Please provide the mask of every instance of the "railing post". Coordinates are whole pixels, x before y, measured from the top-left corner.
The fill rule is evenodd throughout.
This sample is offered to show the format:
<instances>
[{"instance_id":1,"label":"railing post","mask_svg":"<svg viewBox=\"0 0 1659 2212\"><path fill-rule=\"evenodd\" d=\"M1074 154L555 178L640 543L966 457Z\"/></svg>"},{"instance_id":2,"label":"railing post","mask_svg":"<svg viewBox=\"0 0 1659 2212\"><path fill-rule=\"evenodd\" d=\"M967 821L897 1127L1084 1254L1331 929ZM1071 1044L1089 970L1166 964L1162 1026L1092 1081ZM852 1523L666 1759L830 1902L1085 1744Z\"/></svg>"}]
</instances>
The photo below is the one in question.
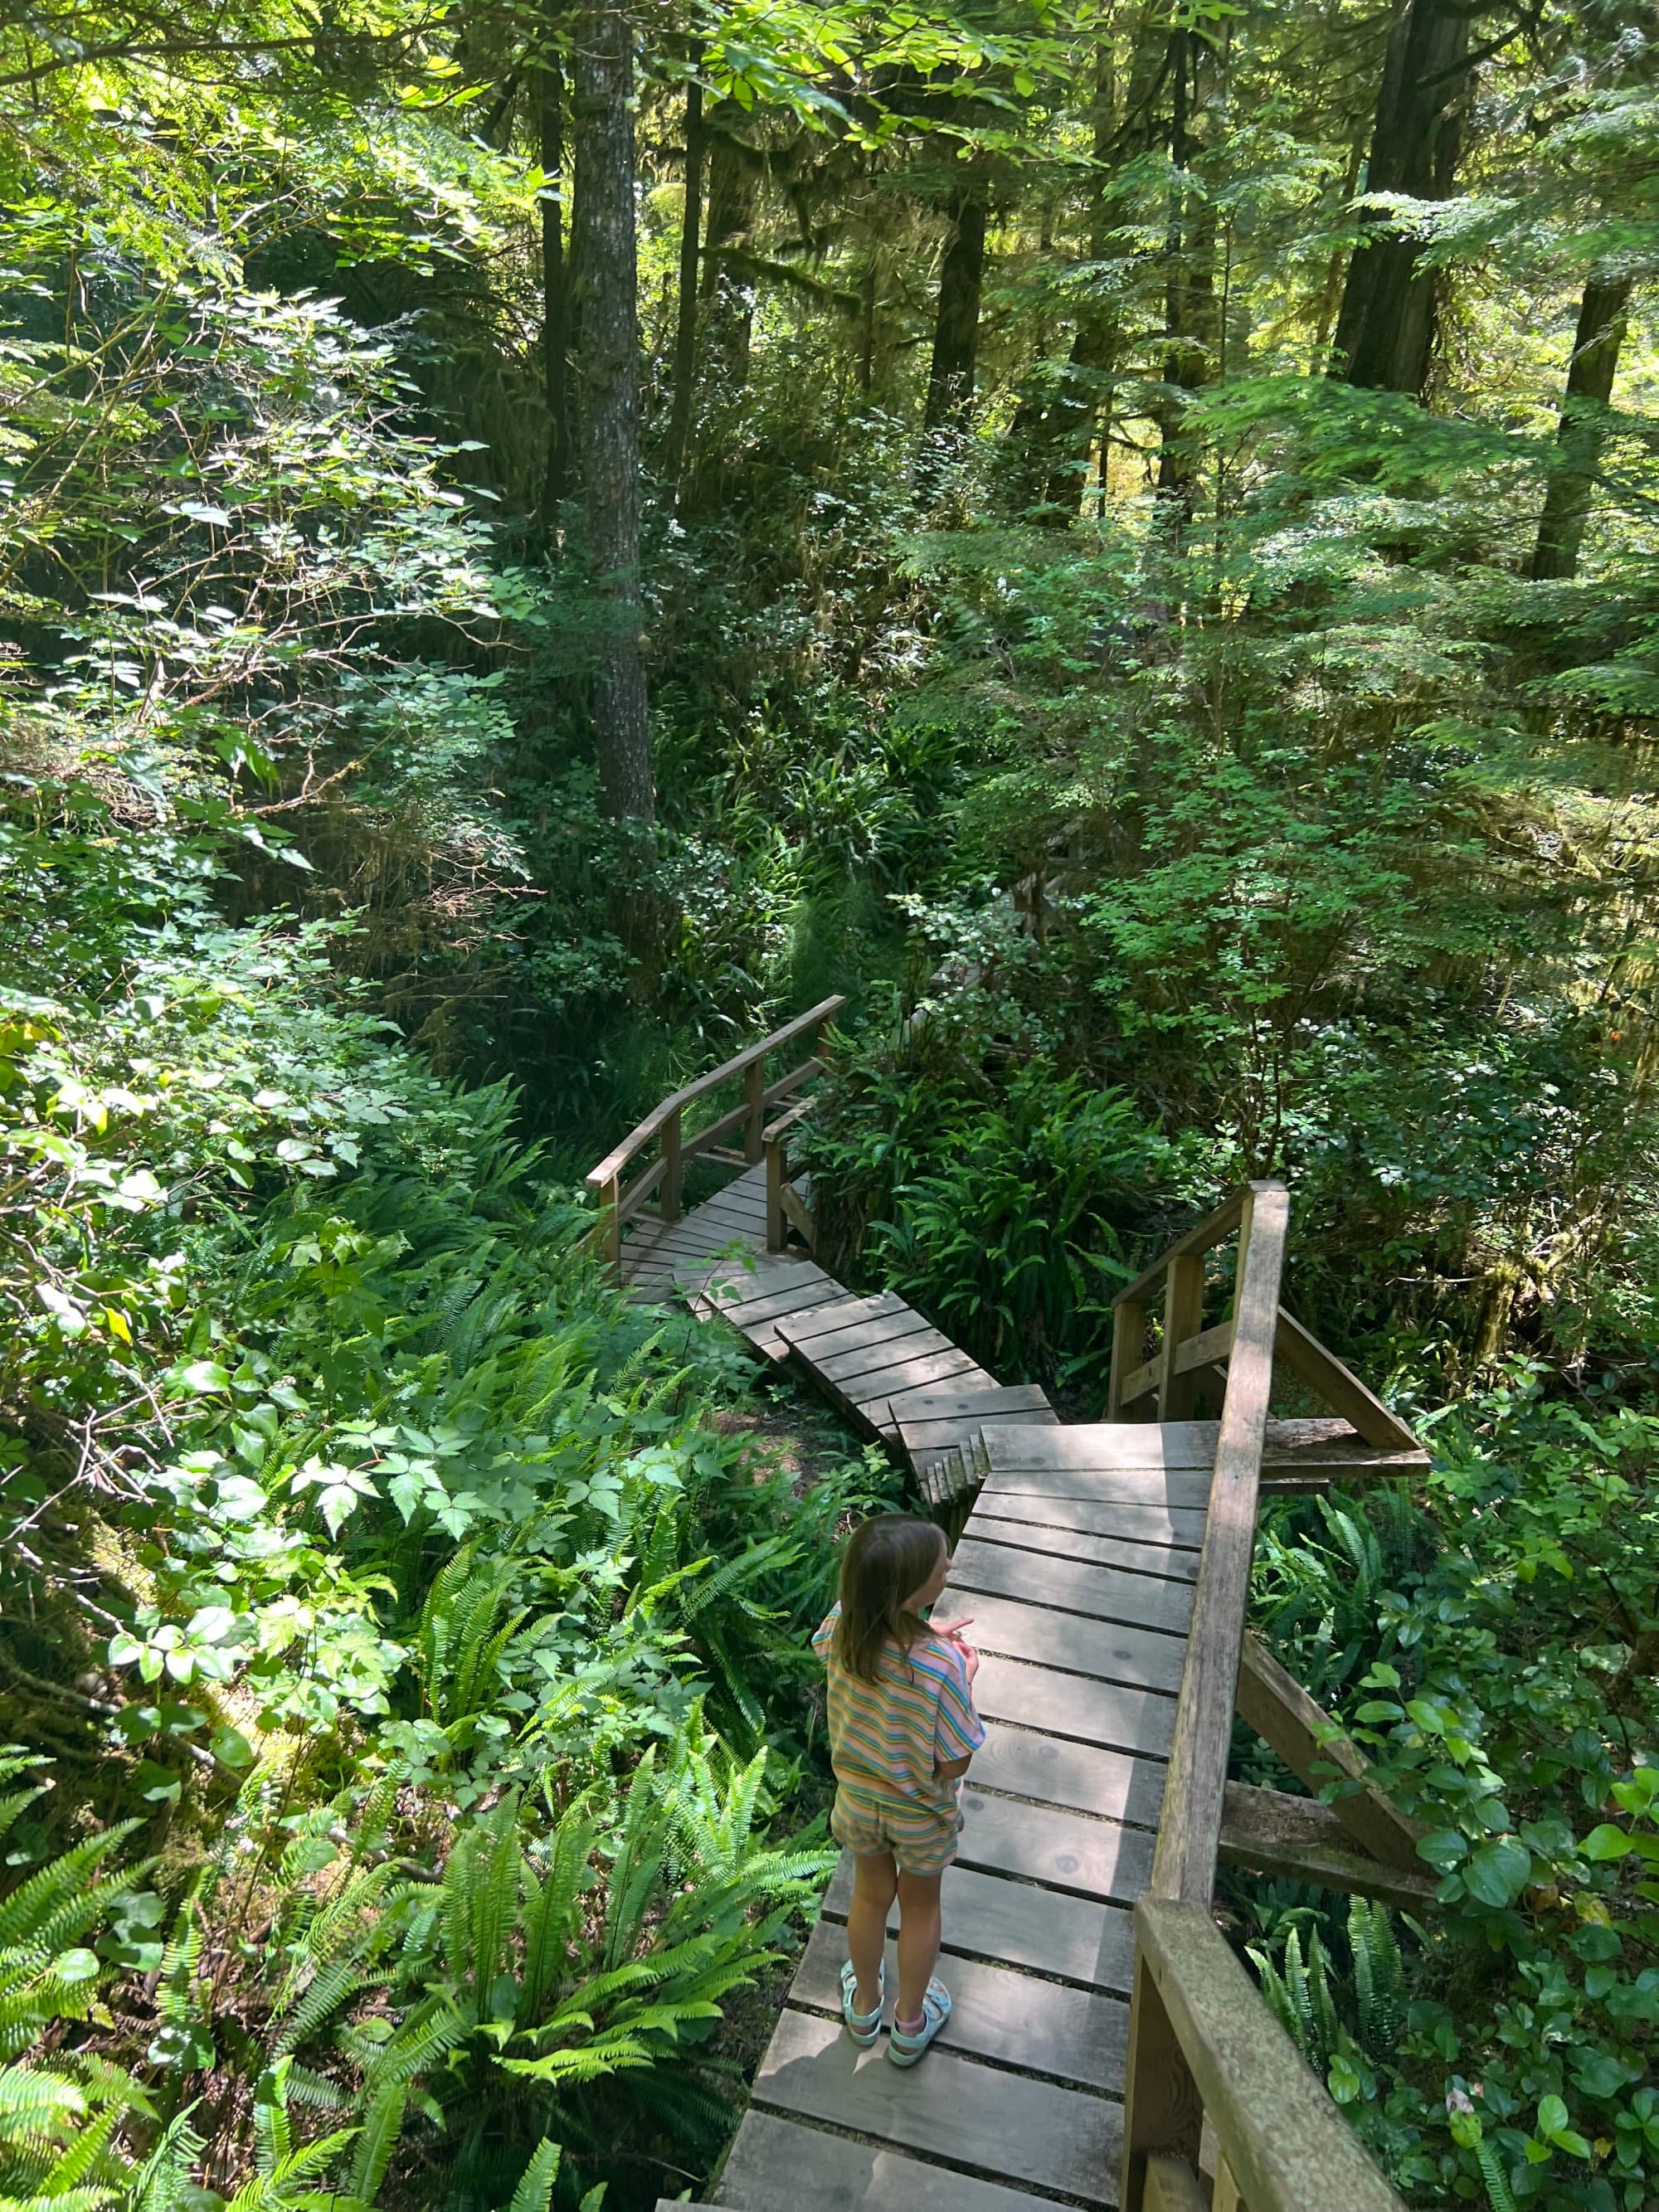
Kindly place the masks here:
<instances>
[{"instance_id":1,"label":"railing post","mask_svg":"<svg viewBox=\"0 0 1659 2212\"><path fill-rule=\"evenodd\" d=\"M1121 1304L1114 1308L1109 1381L1105 1417L1109 1423L1121 1417L1123 1386L1128 1376L1141 1364L1146 1324L1146 1309L1139 1304Z\"/></svg>"},{"instance_id":2,"label":"railing post","mask_svg":"<svg viewBox=\"0 0 1659 2212\"><path fill-rule=\"evenodd\" d=\"M775 1129L767 1132L764 1138L766 1249L772 1253L780 1253L786 1248L787 1227L783 1207L783 1188L787 1170L785 1133Z\"/></svg>"},{"instance_id":3,"label":"railing post","mask_svg":"<svg viewBox=\"0 0 1659 2212\"><path fill-rule=\"evenodd\" d=\"M753 1060L744 1071L744 1092L747 1116L744 1125L744 1152L746 1160L752 1164L758 1164L763 1157L765 1102L764 1059L763 1055Z\"/></svg>"},{"instance_id":4,"label":"railing post","mask_svg":"<svg viewBox=\"0 0 1659 2212\"><path fill-rule=\"evenodd\" d=\"M681 1214L683 1167L681 1152L682 1110L677 1107L664 1124L660 1138L662 1152L665 1165L661 1189L660 1216L666 1224L677 1221Z\"/></svg>"},{"instance_id":5,"label":"railing post","mask_svg":"<svg viewBox=\"0 0 1659 2212\"><path fill-rule=\"evenodd\" d=\"M612 1176L601 1188L601 1249L614 1275L619 1282L622 1275L621 1262L622 1224L620 1219L621 1176L620 1173Z\"/></svg>"},{"instance_id":6,"label":"railing post","mask_svg":"<svg viewBox=\"0 0 1659 2212\"><path fill-rule=\"evenodd\" d=\"M1198 1378L1193 1374L1178 1375L1175 1365L1180 1345L1198 1333L1201 1324L1206 1265L1202 1254L1181 1255L1170 1261L1166 1273L1163 1345L1158 1395L1158 1411L1160 1422L1189 1418L1197 1392Z\"/></svg>"},{"instance_id":7,"label":"railing post","mask_svg":"<svg viewBox=\"0 0 1659 2212\"><path fill-rule=\"evenodd\" d=\"M1194 2078L1143 1951L1137 1943L1131 2007L1125 2097L1120 2212L1147 2212L1146 2181L1149 2156L1167 2153L1195 2168L1203 2121L1202 2106Z\"/></svg>"}]
</instances>

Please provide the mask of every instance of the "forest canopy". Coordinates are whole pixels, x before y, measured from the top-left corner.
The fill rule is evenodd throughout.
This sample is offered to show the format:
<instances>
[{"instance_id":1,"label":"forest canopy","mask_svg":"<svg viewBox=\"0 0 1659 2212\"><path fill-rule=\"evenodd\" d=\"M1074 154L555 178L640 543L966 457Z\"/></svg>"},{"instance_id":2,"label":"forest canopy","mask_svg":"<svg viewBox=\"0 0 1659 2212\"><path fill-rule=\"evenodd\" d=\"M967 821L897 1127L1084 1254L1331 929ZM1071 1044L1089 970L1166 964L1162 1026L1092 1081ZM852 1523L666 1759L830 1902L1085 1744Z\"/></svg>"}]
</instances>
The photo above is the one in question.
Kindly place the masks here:
<instances>
[{"instance_id":1,"label":"forest canopy","mask_svg":"<svg viewBox=\"0 0 1659 2212\"><path fill-rule=\"evenodd\" d=\"M1606 0L935 0L568 7L505 0L15 0L0 20L0 2212L627 2209L705 2185L729 2138L773 1990L832 1862L811 1634L850 1522L902 1498L900 1473L714 1328L626 1303L584 1243L583 1172L672 1086L833 991L849 1001L818 1112L803 1133L826 1266L857 1290L896 1289L1006 1382L1042 1382L1074 1419L1103 1405L1114 1293L1222 1188L1267 1173L1291 1184L1294 1309L1419 1425L1436 1465L1412 1495L1272 1503L1257 1552L1255 1623L1429 1831L1440 1913L1420 1927L1240 1877L1226 1914L1272 2004L1409 2203L1641 2212L1659 2196L1659 73L1651 23ZM1241 1735L1239 1772L1289 1779Z\"/></svg>"}]
</instances>

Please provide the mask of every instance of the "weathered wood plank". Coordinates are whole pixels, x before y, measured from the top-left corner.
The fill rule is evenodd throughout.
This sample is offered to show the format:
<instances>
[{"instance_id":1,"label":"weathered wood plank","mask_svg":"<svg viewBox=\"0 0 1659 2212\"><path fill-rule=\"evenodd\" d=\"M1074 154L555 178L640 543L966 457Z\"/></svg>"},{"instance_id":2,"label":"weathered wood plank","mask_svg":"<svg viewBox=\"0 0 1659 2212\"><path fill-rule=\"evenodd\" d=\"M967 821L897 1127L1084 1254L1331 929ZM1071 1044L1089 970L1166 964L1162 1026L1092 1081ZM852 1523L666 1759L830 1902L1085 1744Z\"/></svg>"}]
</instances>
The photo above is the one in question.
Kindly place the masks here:
<instances>
[{"instance_id":1,"label":"weathered wood plank","mask_svg":"<svg viewBox=\"0 0 1659 2212\"><path fill-rule=\"evenodd\" d=\"M987 1723L986 1740L973 1759L968 1788L988 1789L1150 1829L1157 1826L1164 1779L1163 1761L1058 1738L1030 1727L1013 1727L992 1719Z\"/></svg>"},{"instance_id":2,"label":"weathered wood plank","mask_svg":"<svg viewBox=\"0 0 1659 2212\"><path fill-rule=\"evenodd\" d=\"M759 1291L747 1298L716 1297L703 1290L698 1302L711 1316L725 1319L741 1329L763 1324L797 1310L808 1310L823 1301L828 1290L834 1290L829 1279L815 1269L814 1278Z\"/></svg>"},{"instance_id":3,"label":"weathered wood plank","mask_svg":"<svg viewBox=\"0 0 1659 2212\"><path fill-rule=\"evenodd\" d=\"M945 1945L982 1959L1115 1994L1127 1994L1133 1973L1133 1923L1126 1907L1036 1887L956 1865L946 1870L941 1892ZM844 1853L826 1895L823 1910L830 1917L844 1920L852 1893L853 1863ZM896 1902L889 1917L890 1933L897 1930Z\"/></svg>"},{"instance_id":4,"label":"weathered wood plank","mask_svg":"<svg viewBox=\"0 0 1659 2212\"><path fill-rule=\"evenodd\" d=\"M1144 1890L1151 1878L1153 1838L1146 1831L1024 1799L989 1796L969 1784L963 1792L963 1826L957 1850L962 1865L988 1872L1011 1875L1074 1894L1131 1904Z\"/></svg>"},{"instance_id":5,"label":"weathered wood plank","mask_svg":"<svg viewBox=\"0 0 1659 2212\"><path fill-rule=\"evenodd\" d=\"M1152 1543L1142 1543L991 1516L976 1509L963 1534L981 1542L1006 1546L1025 1552L1191 1583L1197 1577L1198 1552Z\"/></svg>"},{"instance_id":6,"label":"weathered wood plank","mask_svg":"<svg viewBox=\"0 0 1659 2212\"><path fill-rule=\"evenodd\" d=\"M1416 1437L1341 1361L1281 1307L1278 1311L1273 1351L1290 1370L1347 1419L1365 1442L1380 1449L1415 1452L1419 1449Z\"/></svg>"},{"instance_id":7,"label":"weathered wood plank","mask_svg":"<svg viewBox=\"0 0 1659 2212\"><path fill-rule=\"evenodd\" d=\"M1196 1551L1201 1547L1205 1514L1203 1508L1176 1508L1140 1499L1063 1499L1047 1495L1021 1498L987 1488L975 1505L975 1517L990 1517L1061 1531L1078 1531L1164 1547L1175 1547Z\"/></svg>"},{"instance_id":8,"label":"weathered wood plank","mask_svg":"<svg viewBox=\"0 0 1659 2212\"><path fill-rule=\"evenodd\" d=\"M969 1392L945 1386L922 1385L896 1395L891 1402L895 1418L904 1419L963 1419L987 1413L1011 1413L1024 1411L1030 1419L1048 1425L1059 1422L1042 1388L1036 1385L992 1386Z\"/></svg>"},{"instance_id":9,"label":"weathered wood plank","mask_svg":"<svg viewBox=\"0 0 1659 2212\"><path fill-rule=\"evenodd\" d=\"M1197 1468L1065 1468L1013 1469L1000 1463L995 1456L1000 1438L1013 1432L1006 1430L987 1436L986 1447L992 1462L983 1486L988 1494L1022 1500L1044 1498L1080 1502L1133 1503L1201 1512L1208 1508L1211 1475ZM1063 1428L1044 1432L1063 1437L1068 1432Z\"/></svg>"},{"instance_id":10,"label":"weathered wood plank","mask_svg":"<svg viewBox=\"0 0 1659 2212\"><path fill-rule=\"evenodd\" d=\"M889 1318L907 1316L913 1310L896 1294L889 1292L878 1296L859 1297L849 1295L793 1323L789 1333L798 1347L837 1335L843 1330ZM841 1348L825 1344L823 1348Z\"/></svg>"},{"instance_id":11,"label":"weathered wood plank","mask_svg":"<svg viewBox=\"0 0 1659 2212\"><path fill-rule=\"evenodd\" d=\"M1158 1411L1162 1423L1184 1419L1192 1413L1196 1390L1195 1378L1182 1368L1178 1355L1184 1343L1197 1335L1201 1323L1205 1287L1205 1269L1202 1254L1172 1254L1167 1266L1163 1340L1158 1381Z\"/></svg>"},{"instance_id":12,"label":"weathered wood plank","mask_svg":"<svg viewBox=\"0 0 1659 2212\"><path fill-rule=\"evenodd\" d=\"M1369 1762L1346 1734L1330 1735L1333 1723L1304 1687L1275 1659L1258 1637L1247 1632L1242 1648L1237 1698L1237 1711L1310 1790L1317 1792L1334 1779L1329 1768L1356 1788L1336 1799L1329 1808L1341 1826L1374 1859L1420 1875L1425 1869L1415 1847L1425 1830L1398 1810L1371 1778Z\"/></svg>"},{"instance_id":13,"label":"weathered wood plank","mask_svg":"<svg viewBox=\"0 0 1659 2212\"><path fill-rule=\"evenodd\" d=\"M1192 2166L1185 2159L1160 2154L1147 2158L1142 2212L1212 2212Z\"/></svg>"},{"instance_id":14,"label":"weathered wood plank","mask_svg":"<svg viewBox=\"0 0 1659 2212\"><path fill-rule=\"evenodd\" d=\"M893 1365L878 1367L844 1380L821 1375L820 1379L845 1401L857 1407L866 1418L872 1418L868 1410L890 1399L892 1391L916 1382L937 1382L960 1377L980 1378L984 1373L964 1351L951 1346L909 1357Z\"/></svg>"},{"instance_id":15,"label":"weathered wood plank","mask_svg":"<svg viewBox=\"0 0 1659 2212\"><path fill-rule=\"evenodd\" d=\"M975 1592L969 1611L975 1624L971 1638L982 1650L1101 1680L1175 1693L1180 1686L1186 1649L1184 1639L1149 1630L1091 1620Z\"/></svg>"},{"instance_id":16,"label":"weathered wood plank","mask_svg":"<svg viewBox=\"0 0 1659 2212\"><path fill-rule=\"evenodd\" d=\"M783 2014L752 2089L757 2105L829 2123L1008 2183L1027 2182L1093 2203L1115 2202L1115 2168L1121 2136L1121 2108L1106 2100L1012 2075L936 2049L924 2065L908 2073L889 2065L883 2048L859 2052L836 2022L791 2008Z\"/></svg>"},{"instance_id":17,"label":"weathered wood plank","mask_svg":"<svg viewBox=\"0 0 1659 2212\"><path fill-rule=\"evenodd\" d=\"M1104 1566L1046 1556L982 1540L969 1534L958 1544L952 1559L951 1582L957 1589L985 1592L1097 1618L1183 1634L1192 1613L1193 1589L1188 1582L1141 1573L1129 1575Z\"/></svg>"},{"instance_id":18,"label":"weathered wood plank","mask_svg":"<svg viewBox=\"0 0 1659 2212\"><path fill-rule=\"evenodd\" d=\"M1053 2212L1052 2200L938 2166L884 2145L862 2142L753 2110L745 2115L715 2193L715 2204L732 2212L884 2212L898 2204L913 2212Z\"/></svg>"},{"instance_id":19,"label":"weathered wood plank","mask_svg":"<svg viewBox=\"0 0 1659 2212\"><path fill-rule=\"evenodd\" d=\"M1255 1543L1261 1450L1272 1379L1273 1334L1288 1225L1289 1194L1281 1185L1251 1185L1240 1260L1234 1343L1164 1802L1154 1882L1159 1896L1207 1903L1212 1896L1238 1668Z\"/></svg>"},{"instance_id":20,"label":"weathered wood plank","mask_svg":"<svg viewBox=\"0 0 1659 2212\"><path fill-rule=\"evenodd\" d=\"M1218 1423L1196 1420L1165 1423L1134 1422L1071 1425L1054 1431L1033 1425L1028 1431L1007 1431L999 1440L993 1466L998 1470L1075 1468L1089 1469L1162 1468L1201 1470L1207 1474L1213 1464L1218 1434Z\"/></svg>"},{"instance_id":21,"label":"weathered wood plank","mask_svg":"<svg viewBox=\"0 0 1659 2212\"><path fill-rule=\"evenodd\" d=\"M1255 2212L1306 2212L1310 2206L1341 2207L1343 2212L1403 2212L1403 2205L1370 2161L1353 2131L1273 2016L1202 1904L1147 1899L1135 1908L1139 1949L1245 2203Z\"/></svg>"},{"instance_id":22,"label":"weathered wood plank","mask_svg":"<svg viewBox=\"0 0 1659 2212\"><path fill-rule=\"evenodd\" d=\"M902 1306L898 1311L861 1322L853 1322L822 1337L809 1331L804 1340L798 1336L792 1321L781 1325L781 1331L815 1371L836 1376L860 1371L858 1364L839 1368L835 1362L856 1362L858 1355L882 1352L888 1346L924 1335L942 1344L949 1342L921 1315Z\"/></svg>"},{"instance_id":23,"label":"weathered wood plank","mask_svg":"<svg viewBox=\"0 0 1659 2212\"><path fill-rule=\"evenodd\" d=\"M939 1970L952 1994L955 2010L938 2041L939 2048L1054 2076L1068 2084L1121 2094L1127 2042L1127 2007L1121 2000L1069 1987L950 1953L947 1947ZM790 1990L790 2003L840 2016L840 1969L846 1954L845 1930L837 1922L818 1922ZM890 1945L887 1969L888 2019L897 1989L896 1960Z\"/></svg>"},{"instance_id":24,"label":"weathered wood plank","mask_svg":"<svg viewBox=\"0 0 1659 2212\"><path fill-rule=\"evenodd\" d=\"M976 1706L983 1717L1003 1719L1064 1737L1160 1759L1166 1756L1172 1739L1175 1700L1140 1688L1091 1679L983 1652L974 1688Z\"/></svg>"},{"instance_id":25,"label":"weathered wood plank","mask_svg":"<svg viewBox=\"0 0 1659 2212\"><path fill-rule=\"evenodd\" d=\"M811 1359L813 1372L842 1387L866 1375L879 1372L940 1352L957 1351L948 1339L920 1317L913 1315L911 1325L887 1328L884 1334L873 1334L868 1342Z\"/></svg>"},{"instance_id":26,"label":"weathered wood plank","mask_svg":"<svg viewBox=\"0 0 1659 2212\"><path fill-rule=\"evenodd\" d=\"M1424 1867L1415 1872L1381 1863L1358 1846L1338 1819L1335 1808L1278 1791L1229 1782L1225 1786L1218 1853L1224 1861L1266 1875L1286 1877L1342 1892L1373 1897L1400 1909L1420 1914L1433 1905L1437 1881Z\"/></svg>"}]
</instances>

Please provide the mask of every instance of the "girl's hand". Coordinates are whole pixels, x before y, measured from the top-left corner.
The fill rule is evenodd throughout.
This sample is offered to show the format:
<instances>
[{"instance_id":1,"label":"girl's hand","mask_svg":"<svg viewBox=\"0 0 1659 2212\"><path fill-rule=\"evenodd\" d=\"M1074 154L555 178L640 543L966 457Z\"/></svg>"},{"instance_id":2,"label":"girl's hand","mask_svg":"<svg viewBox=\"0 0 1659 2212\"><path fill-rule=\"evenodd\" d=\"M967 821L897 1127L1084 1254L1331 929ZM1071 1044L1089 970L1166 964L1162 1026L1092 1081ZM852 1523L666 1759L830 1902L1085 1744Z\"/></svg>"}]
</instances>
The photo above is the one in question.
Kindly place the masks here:
<instances>
[{"instance_id":1,"label":"girl's hand","mask_svg":"<svg viewBox=\"0 0 1659 2212\"><path fill-rule=\"evenodd\" d=\"M975 1678L981 1663L980 1655L975 1648L970 1644L963 1643L959 1645L963 1656L966 1677L970 1687Z\"/></svg>"},{"instance_id":2,"label":"girl's hand","mask_svg":"<svg viewBox=\"0 0 1659 2212\"><path fill-rule=\"evenodd\" d=\"M945 1639L966 1647L960 1632L973 1624L973 1617L965 1617L958 1620L944 1623L934 1622L931 1624L933 1632Z\"/></svg>"}]
</instances>

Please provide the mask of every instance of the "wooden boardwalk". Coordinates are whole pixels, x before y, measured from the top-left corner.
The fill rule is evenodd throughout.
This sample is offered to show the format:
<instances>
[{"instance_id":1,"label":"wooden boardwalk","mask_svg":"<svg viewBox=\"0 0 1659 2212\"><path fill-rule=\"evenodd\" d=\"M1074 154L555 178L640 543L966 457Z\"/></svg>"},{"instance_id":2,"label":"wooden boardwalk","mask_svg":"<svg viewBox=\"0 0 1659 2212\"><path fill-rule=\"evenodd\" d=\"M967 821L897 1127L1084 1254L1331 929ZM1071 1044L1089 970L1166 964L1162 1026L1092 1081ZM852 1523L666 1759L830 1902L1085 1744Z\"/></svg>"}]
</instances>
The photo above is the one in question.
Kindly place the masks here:
<instances>
[{"instance_id":1,"label":"wooden boardwalk","mask_svg":"<svg viewBox=\"0 0 1659 2212\"><path fill-rule=\"evenodd\" d=\"M974 1446L981 1431L1018 1422L1054 1424L1057 1418L1040 1387L1003 1385L893 1293L855 1297L800 1250L771 1253L766 1248L765 1170L758 1167L741 1174L714 1198L667 1225L645 1216L622 1245L621 1265L631 1296L649 1302L684 1295L696 1311L729 1321L758 1352L776 1362L793 1358L859 1428L903 1448L927 1496L937 1471Z\"/></svg>"},{"instance_id":2,"label":"wooden boardwalk","mask_svg":"<svg viewBox=\"0 0 1659 2212\"><path fill-rule=\"evenodd\" d=\"M1140 1404L1159 1418L1061 1426L1041 1390L1002 1385L896 1296L854 1297L803 1251L781 1251L778 1206L805 1234L812 1223L757 1109L753 1136L773 1165L750 1166L708 1204L663 1221L632 1202L663 1170L621 1180L665 1108L595 1171L613 1258L633 1296L724 1316L763 1357L796 1361L860 1427L907 1452L923 1498L951 1523L975 1497L954 1552L951 1611L970 1617L981 1661L974 1691L988 1733L965 1783L960 1853L945 1878L942 1973L956 1999L951 2021L918 2068L894 2069L883 2041L860 2052L842 2030L839 1990L852 1867L844 1856L799 1964L712 2201L734 2212L1018 2212L1022 2207L1115 2205L1125 2174L1129 2212L1404 2212L1216 1930L1212 1905L1217 1858L1425 1910L1433 1889L1416 1856L1418 1834L1369 1779L1363 1757L1245 1630L1259 1492L1396 1477L1427 1464L1409 1431L1277 1304L1288 1204L1280 1185L1249 1185L1116 1299L1109 1410ZM1226 1778L1235 1705L1310 1792L1298 1799ZM1203 1254L1237 1230L1241 1246L1231 1316L1205 1328ZM1274 1354L1336 1418L1267 1419ZM1203 1385L1225 1391L1221 1422L1187 1418ZM1334 1760L1352 1786L1334 1804L1316 1802ZM1166 1312L1149 1358L1146 1299L1162 1291ZM758 1066L764 1043L731 1067Z\"/></svg>"}]
</instances>

